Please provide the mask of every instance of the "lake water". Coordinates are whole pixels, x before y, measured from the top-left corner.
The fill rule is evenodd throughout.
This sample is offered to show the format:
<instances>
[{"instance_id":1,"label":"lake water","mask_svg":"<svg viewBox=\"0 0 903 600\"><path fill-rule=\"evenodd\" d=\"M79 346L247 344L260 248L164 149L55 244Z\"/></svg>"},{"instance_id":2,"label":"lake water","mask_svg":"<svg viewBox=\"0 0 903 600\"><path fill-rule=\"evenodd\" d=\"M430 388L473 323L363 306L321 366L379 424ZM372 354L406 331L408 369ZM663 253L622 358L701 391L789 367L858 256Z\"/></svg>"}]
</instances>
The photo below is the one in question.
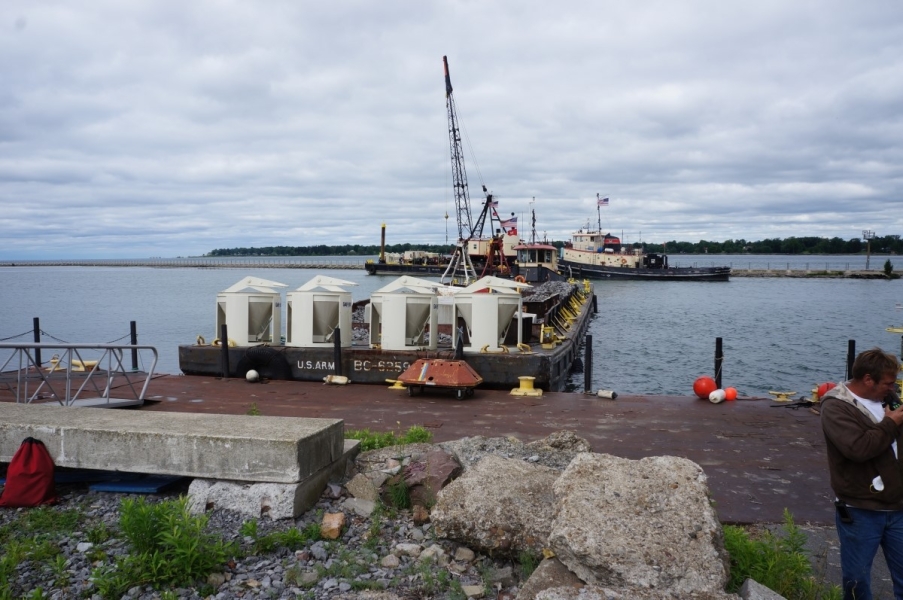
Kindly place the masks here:
<instances>
[{"instance_id":1,"label":"lake water","mask_svg":"<svg viewBox=\"0 0 903 600\"><path fill-rule=\"evenodd\" d=\"M816 382L840 380L844 373L848 340L855 339L859 350L877 346L899 354L901 335L886 333L886 327L903 325L903 284L898 280L795 279L737 277L726 283L596 281L599 312L588 329L593 338L593 389L612 389L621 394L690 394L696 376L713 373L715 337L724 338L723 384L736 387L744 395L765 396L770 389L808 393ZM360 284L351 290L355 300L363 299L395 278L367 276L361 269L314 270L291 268L241 269L113 267L1 267L0 272L0 337L7 341L30 341L33 317L39 317L46 341L58 340L74 343L128 343L129 321L137 321L139 343L157 346L160 356L157 372L179 373L177 346L194 342L197 335L215 338L215 295L249 274L283 283L292 291L316 275L325 274ZM776 257L671 255L671 264L730 264L736 269L787 268L836 269L864 269L865 256ZM881 269L886 257L871 257L871 269ZM583 390L583 374L574 376L575 388Z\"/></svg>"}]
</instances>

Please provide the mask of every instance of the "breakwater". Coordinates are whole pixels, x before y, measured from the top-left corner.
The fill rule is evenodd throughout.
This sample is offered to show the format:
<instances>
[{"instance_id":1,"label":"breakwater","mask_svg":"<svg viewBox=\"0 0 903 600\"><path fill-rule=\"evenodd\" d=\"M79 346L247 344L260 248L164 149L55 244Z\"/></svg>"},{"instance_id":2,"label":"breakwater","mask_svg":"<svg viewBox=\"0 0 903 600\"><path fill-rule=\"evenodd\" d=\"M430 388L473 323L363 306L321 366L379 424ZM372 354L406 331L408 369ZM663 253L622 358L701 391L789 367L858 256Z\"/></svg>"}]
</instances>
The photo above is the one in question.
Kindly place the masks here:
<instances>
[{"instance_id":1,"label":"breakwater","mask_svg":"<svg viewBox=\"0 0 903 600\"><path fill-rule=\"evenodd\" d=\"M65 259L0 261L0 267L131 267L176 268L245 269L314 269L318 270L341 269L363 270L368 258L306 257L250 257L232 258L210 257L193 257L189 258L111 259ZM803 264L798 259L793 262L782 263L764 262L727 263L732 269L731 276L736 277L769 278L774 277L809 278L886 279L883 268L862 269L850 263L826 262L817 261ZM700 266L695 261L690 265L679 264L679 260L672 260L673 266ZM724 264L714 260L712 264Z\"/></svg>"}]
</instances>

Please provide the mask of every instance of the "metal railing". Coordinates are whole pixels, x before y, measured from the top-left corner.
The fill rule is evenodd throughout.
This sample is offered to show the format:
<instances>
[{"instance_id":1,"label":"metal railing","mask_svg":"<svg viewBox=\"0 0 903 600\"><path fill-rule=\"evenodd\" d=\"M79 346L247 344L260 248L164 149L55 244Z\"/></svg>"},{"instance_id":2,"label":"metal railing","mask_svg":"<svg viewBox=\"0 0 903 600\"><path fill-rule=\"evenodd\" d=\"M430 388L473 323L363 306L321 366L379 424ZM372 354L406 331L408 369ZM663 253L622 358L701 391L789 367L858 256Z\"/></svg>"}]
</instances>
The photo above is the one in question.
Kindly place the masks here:
<instances>
[{"instance_id":1,"label":"metal railing","mask_svg":"<svg viewBox=\"0 0 903 600\"><path fill-rule=\"evenodd\" d=\"M158 360L158 353L156 347L144 345L43 343L0 343L0 353L12 352L0 368L0 389L4 388L14 395L16 403L28 404L38 401L44 403L57 403L62 406L121 407L142 404ZM144 372L126 368L123 357L125 350L152 354L151 366ZM100 359L86 359L86 351L101 351ZM45 356L52 354L47 367L39 363L42 352ZM115 389L117 397L111 396Z\"/></svg>"}]
</instances>

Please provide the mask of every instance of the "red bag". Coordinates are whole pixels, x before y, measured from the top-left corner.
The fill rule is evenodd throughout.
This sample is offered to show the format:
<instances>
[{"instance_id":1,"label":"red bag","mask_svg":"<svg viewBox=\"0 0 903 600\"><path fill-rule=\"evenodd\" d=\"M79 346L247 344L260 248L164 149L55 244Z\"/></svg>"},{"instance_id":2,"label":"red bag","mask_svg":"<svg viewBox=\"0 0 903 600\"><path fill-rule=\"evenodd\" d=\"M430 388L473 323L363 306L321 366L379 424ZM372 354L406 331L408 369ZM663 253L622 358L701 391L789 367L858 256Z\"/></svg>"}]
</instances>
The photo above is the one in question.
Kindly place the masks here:
<instances>
[{"instance_id":1,"label":"red bag","mask_svg":"<svg viewBox=\"0 0 903 600\"><path fill-rule=\"evenodd\" d=\"M0 506L11 507L33 507L46 504L55 504L58 500L54 484L54 465L52 457L43 442L34 438L28 437L22 443L8 466L6 483L0 498Z\"/></svg>"}]
</instances>

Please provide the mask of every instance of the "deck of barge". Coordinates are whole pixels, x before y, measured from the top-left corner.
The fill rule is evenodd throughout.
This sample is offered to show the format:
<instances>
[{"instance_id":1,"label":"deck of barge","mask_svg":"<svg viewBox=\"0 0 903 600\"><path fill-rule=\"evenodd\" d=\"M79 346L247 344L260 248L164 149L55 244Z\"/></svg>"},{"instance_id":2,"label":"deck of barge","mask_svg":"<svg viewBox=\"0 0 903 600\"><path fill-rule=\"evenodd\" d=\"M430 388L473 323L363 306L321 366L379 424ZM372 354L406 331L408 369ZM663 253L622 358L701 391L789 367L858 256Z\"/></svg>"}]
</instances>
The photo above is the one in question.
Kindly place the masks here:
<instances>
[{"instance_id":1,"label":"deck of barge","mask_svg":"<svg viewBox=\"0 0 903 600\"><path fill-rule=\"evenodd\" d=\"M719 519L729 523L757 523L782 522L784 508L789 509L797 523L833 525L833 495L829 487L824 442L817 414L805 407L795 409L761 398L716 404L688 397L656 396L619 396L615 402L580 393L545 393L541 398L517 397L501 391L477 390L472 398L459 402L441 391L412 398L405 392L377 385L330 386L310 382L274 381L255 385L240 379L221 380L213 377L164 375L154 378L148 390L149 401L141 410L226 414L247 414L254 404L263 415L344 419L346 429L402 432L414 424L429 428L437 442L472 436L514 436L526 442L540 439L555 431L569 429L591 442L594 451L635 459L658 455L684 456L700 464L706 471Z\"/></svg>"}]
</instances>

